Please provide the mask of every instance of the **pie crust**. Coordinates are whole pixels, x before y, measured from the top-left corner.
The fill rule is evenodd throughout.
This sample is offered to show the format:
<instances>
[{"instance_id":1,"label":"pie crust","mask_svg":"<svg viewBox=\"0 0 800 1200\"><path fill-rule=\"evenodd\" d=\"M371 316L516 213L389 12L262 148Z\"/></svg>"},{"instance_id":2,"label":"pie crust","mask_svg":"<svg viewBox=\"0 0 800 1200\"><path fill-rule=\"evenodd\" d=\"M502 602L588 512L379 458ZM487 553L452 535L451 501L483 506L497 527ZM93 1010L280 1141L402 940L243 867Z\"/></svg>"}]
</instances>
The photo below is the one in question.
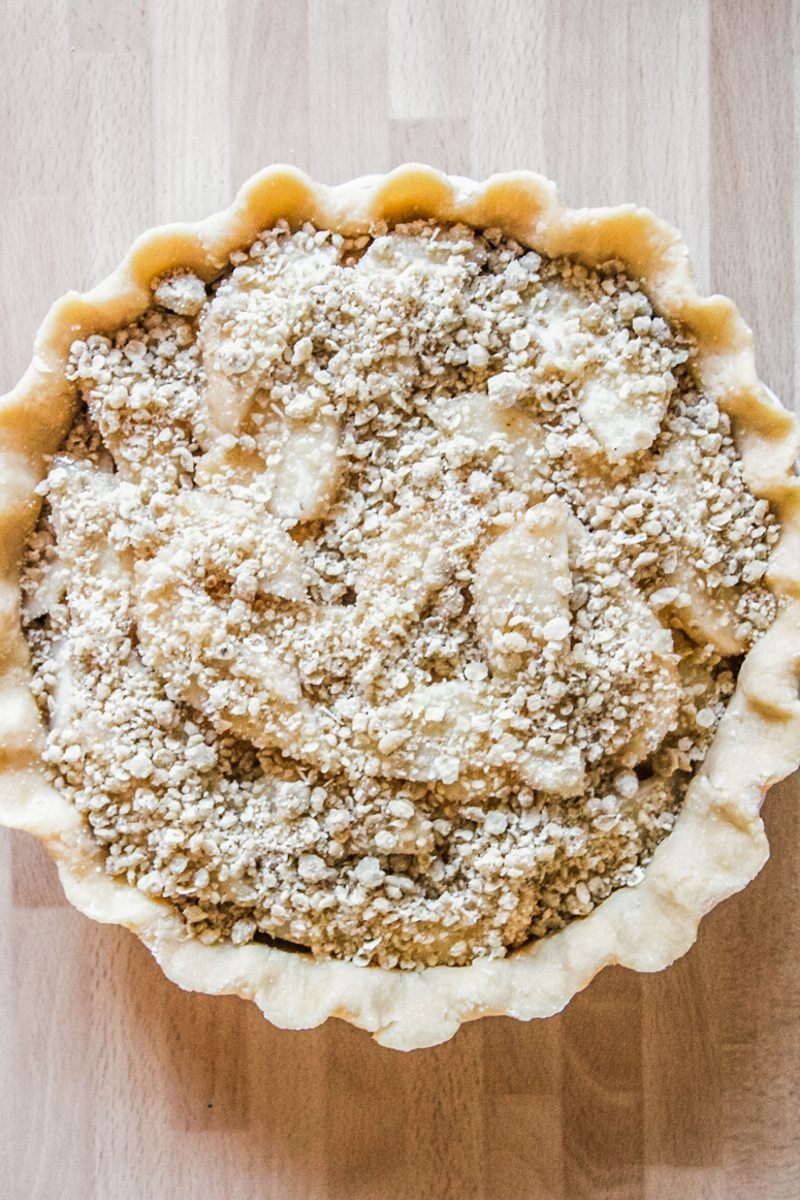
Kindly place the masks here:
<instances>
[{"instance_id":1,"label":"pie crust","mask_svg":"<svg viewBox=\"0 0 800 1200\"><path fill-rule=\"evenodd\" d=\"M36 338L33 361L18 386L0 401L0 821L41 838L56 861L68 900L90 917L130 928L146 943L169 978L188 990L252 998L272 1023L285 1028L310 1028L335 1015L369 1031L383 1045L405 1050L434 1044L452 1037L461 1022L500 1013L523 1020L555 1014L606 965L618 963L640 971L659 971L690 948L702 914L754 878L769 851L759 811L766 789L800 762L800 489L792 471L800 442L800 427L756 376L751 333L729 299L697 294L686 249L674 230L645 209L629 206L576 210L562 207L553 184L530 172L497 175L482 183L411 165L336 187L320 186L290 167L271 167L249 180L228 210L195 224L159 228L140 237L116 272L87 294L70 293L53 305ZM231 254L281 219L358 236L379 220L391 226L418 218L494 229L550 257L567 256L592 267L617 258L644 284L656 311L690 331L697 343L695 365L704 390L730 416L748 487L777 514L781 533L765 580L781 605L777 617L743 662L734 692L704 762L689 787L674 829L659 845L639 884L615 892L587 916L500 959L478 959L466 966L433 966L410 972L315 959L266 944L205 944L190 937L173 907L105 874L101 850L85 836L82 816L49 784L42 766L43 729L30 689L31 667L20 618L20 559L41 507L35 489L46 473L46 458L59 450L74 417L76 391L65 376L72 342L91 333L113 332L152 306L151 280L179 267L210 281L220 274Z\"/></svg>"}]
</instances>

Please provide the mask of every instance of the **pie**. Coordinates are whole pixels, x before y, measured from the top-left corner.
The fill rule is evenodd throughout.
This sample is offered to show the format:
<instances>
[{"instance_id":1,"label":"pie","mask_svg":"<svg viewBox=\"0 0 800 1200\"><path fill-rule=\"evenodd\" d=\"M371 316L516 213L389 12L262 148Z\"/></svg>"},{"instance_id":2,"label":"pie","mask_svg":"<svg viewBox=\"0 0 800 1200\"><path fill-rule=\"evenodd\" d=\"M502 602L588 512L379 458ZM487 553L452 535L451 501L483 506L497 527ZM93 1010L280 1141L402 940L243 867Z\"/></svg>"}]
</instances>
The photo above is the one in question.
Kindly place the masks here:
<instances>
[{"instance_id":1,"label":"pie","mask_svg":"<svg viewBox=\"0 0 800 1200\"><path fill-rule=\"evenodd\" d=\"M753 878L768 854L759 809L766 788L800 761L800 582L796 423L756 377L749 331L728 299L699 297L677 234L643 208L565 210L548 181L524 172L477 183L413 166L332 189L293 170L273 167L252 179L225 214L146 234L105 284L57 302L40 331L31 368L0 408L3 552L0 729L3 821L45 839L71 901L90 916L133 928L176 982L190 989L252 997L275 1024L307 1028L334 1014L372 1031L383 1044L407 1049L448 1039L462 1021L493 1012L526 1019L555 1013L608 962L656 971L690 947L702 913Z\"/></svg>"}]
</instances>

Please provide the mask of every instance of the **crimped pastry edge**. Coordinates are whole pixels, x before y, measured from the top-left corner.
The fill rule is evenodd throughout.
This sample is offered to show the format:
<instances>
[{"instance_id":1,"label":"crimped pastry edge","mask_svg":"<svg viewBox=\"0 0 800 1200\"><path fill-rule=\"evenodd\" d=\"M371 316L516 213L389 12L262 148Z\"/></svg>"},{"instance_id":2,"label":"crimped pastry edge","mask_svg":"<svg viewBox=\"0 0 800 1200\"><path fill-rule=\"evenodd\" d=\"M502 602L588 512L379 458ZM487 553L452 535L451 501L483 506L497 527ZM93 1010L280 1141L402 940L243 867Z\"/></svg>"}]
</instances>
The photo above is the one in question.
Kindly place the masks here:
<instances>
[{"instance_id":1,"label":"crimped pastry edge","mask_svg":"<svg viewBox=\"0 0 800 1200\"><path fill-rule=\"evenodd\" d=\"M184 989L253 999L272 1024L307 1029L335 1015L369 1031L382 1045L407 1050L437 1044L451 1037L463 1022L494 1013L525 1020L559 1012L604 966L615 963L641 971L659 971L690 949L703 914L754 879L769 854L759 810L768 787L800 763L800 483L791 473L800 445L799 423L757 378L751 333L730 299L699 296L686 248L675 229L640 206L572 209L562 206L553 183L531 172L506 173L478 182L411 163L383 176L367 176L335 187L323 186L292 167L268 167L246 182L229 208L200 222L159 227L139 237L117 270L88 293L69 292L52 306L36 336L32 362L18 385L0 400L0 821L42 839L56 862L68 901L92 919L129 927L148 946L168 977ZM19 612L19 556L40 509L34 489L68 430L74 411L74 390L64 375L70 345L78 337L126 325L153 303L149 284L157 273L186 266L209 281L223 270L231 250L249 245L261 230L284 218L356 234L381 218L391 224L420 217L498 228L550 256L569 255L591 266L618 257L642 282L659 313L691 330L698 342L697 367L704 387L730 415L749 484L755 495L768 499L780 519L781 533L766 580L782 605L775 621L744 661L735 691L702 767L690 786L673 832L659 845L638 886L616 891L590 915L499 960L479 960L467 967L429 967L413 973L329 962L259 944L206 946L188 936L173 907L105 874L102 853L89 836L79 814L51 787L39 765L43 730L30 690L30 665Z\"/></svg>"}]
</instances>

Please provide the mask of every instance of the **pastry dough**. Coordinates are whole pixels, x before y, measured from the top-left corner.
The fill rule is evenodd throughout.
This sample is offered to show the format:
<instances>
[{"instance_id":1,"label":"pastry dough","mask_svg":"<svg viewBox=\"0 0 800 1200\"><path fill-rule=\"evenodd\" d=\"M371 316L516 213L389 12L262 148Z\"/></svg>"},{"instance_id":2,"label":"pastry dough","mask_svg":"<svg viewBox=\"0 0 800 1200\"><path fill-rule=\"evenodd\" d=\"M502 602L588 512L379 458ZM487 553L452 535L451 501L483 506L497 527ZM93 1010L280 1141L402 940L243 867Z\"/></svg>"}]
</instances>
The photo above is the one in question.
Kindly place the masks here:
<instances>
[{"instance_id":1,"label":"pastry dough","mask_svg":"<svg viewBox=\"0 0 800 1200\"><path fill-rule=\"evenodd\" d=\"M196 225L157 229L139 240L116 273L87 295L68 294L51 309L37 337L33 361L18 387L0 402L0 458L3 573L0 591L0 819L43 838L55 858L68 898L88 916L128 926L149 946L167 974L187 989L252 997L275 1024L308 1028L335 1014L371 1031L382 1044L405 1049L450 1038L461 1022L494 1012L525 1019L555 1013L605 965L616 962L641 970L658 970L689 949L703 913L756 875L768 852L758 809L766 789L800 760L800 708L796 695L800 644L798 485L791 472L798 447L798 426L756 377L750 333L730 300L697 295L685 249L675 232L643 208L566 210L549 182L529 173L502 175L480 183L412 166L329 189L288 168L269 168L246 184L229 210ZM660 317L691 335L698 388L731 420L749 491L768 503L781 528L765 577L778 613L746 659L704 761L692 778L671 833L660 842L636 886L619 888L583 917L504 956L408 971L299 954L278 944L238 943L236 936L209 945L191 935L175 906L106 873L103 851L77 809L52 786L42 760L43 731L30 688L30 657L20 621L20 560L39 513L37 490L75 417L76 392L67 372L72 343L98 333L112 334L153 307L153 296L172 311L192 318L204 303L195 280L214 281L235 255L281 219L368 240L378 221L390 228L420 219L495 231L550 259L567 258L593 269L615 259L642 285ZM306 432L303 396L271 427L269 462L256 444L245 455L228 444L248 421L256 380L253 363L216 361L209 377L208 420L199 478L210 480L210 495L181 503L206 505L204 529L222 504L242 518L235 549L242 563L255 561L252 588L302 607L314 582L285 529L315 520L330 502L338 481L337 423L325 415ZM493 677L519 669L514 631L524 645L571 645L570 556L590 555L558 501L547 501L519 430L540 436L518 403L530 385L525 376L505 369L488 380L489 409L466 400L461 437L498 446L511 482L534 500L524 520L502 521L478 560L475 600L478 631ZM89 568L120 573L120 590L140 607L145 663L170 650L161 635L167 621L208 645L200 677L192 674L196 653L178 666L179 692L191 700L197 689L216 698L214 718L328 769L335 756L289 668L254 641L239 677L243 687L254 672L272 697L269 712L241 710L236 689L218 689L217 614L212 603L184 612L182 583L206 553L177 511L174 539L144 567L117 560L110 568L102 536ZM407 701L391 699L375 709L391 774L457 788L482 750L458 728L457 714L481 715L492 703L486 681L468 678ZM725 655L739 653L742 636L687 578L691 564L681 560L660 580L649 607L620 584L629 642L650 646L649 684L660 698L661 727L635 729L614 751L636 763L658 747L677 706L676 661L652 605ZM616 360L589 346L597 362L578 399L579 416L609 470L654 444L670 393L661 376L646 375L640 390L620 403ZM365 562L359 587L369 596L371 571L386 579L386 562L414 565L383 604L395 605L401 623L422 606L441 569L423 520L412 512L398 516ZM530 787L567 796L580 789L586 764L573 746L557 758L517 750L518 773ZM559 359L574 332L567 294L557 297L541 338L541 355ZM410 249L391 237L373 240L364 272L384 270ZM95 487L65 461L50 488ZM255 554L247 514L255 490L264 511ZM214 496L220 464L230 467L239 496ZM101 482L92 501L100 527L115 516ZM402 852L425 843L426 830L412 821L397 844ZM365 600L353 605L361 636L381 614ZM515 628L503 606L502 563L511 572ZM665 462L663 496L691 467ZM365 854L358 869L365 888L379 861ZM694 496L687 519L707 520L703 494ZM58 701L59 719L70 719L68 679ZM466 356L478 373L487 366L480 344ZM299 865L309 880L322 869L311 853ZM447 937L431 951L448 958L455 940ZM549 565L532 573L529 565L544 548ZM146 780L150 765L136 762L132 773ZM393 735L401 725L409 736L395 745Z\"/></svg>"}]
</instances>

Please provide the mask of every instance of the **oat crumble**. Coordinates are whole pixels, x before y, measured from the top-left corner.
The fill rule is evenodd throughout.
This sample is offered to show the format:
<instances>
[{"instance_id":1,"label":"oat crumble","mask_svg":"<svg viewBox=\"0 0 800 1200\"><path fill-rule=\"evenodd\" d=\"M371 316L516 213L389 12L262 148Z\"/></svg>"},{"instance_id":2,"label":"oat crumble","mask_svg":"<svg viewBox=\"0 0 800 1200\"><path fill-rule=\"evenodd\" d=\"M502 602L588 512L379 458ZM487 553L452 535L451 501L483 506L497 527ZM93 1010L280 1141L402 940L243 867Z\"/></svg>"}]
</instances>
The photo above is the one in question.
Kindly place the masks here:
<instances>
[{"instance_id":1,"label":"oat crumble","mask_svg":"<svg viewBox=\"0 0 800 1200\"><path fill-rule=\"evenodd\" d=\"M309 227L269 229L211 286L186 271L153 281L153 308L129 328L73 344L70 371L82 399L81 413L41 489L47 500L24 567L25 619L53 781L84 814L111 873L174 905L201 941L270 939L361 964L408 968L497 956L589 912L616 888L637 883L658 842L667 835L734 688L739 660L775 616L775 602L763 581L778 524L746 486L727 417L695 385L691 341L656 314L640 286L616 262L594 271L570 260L549 260L492 231L419 222L351 239Z\"/></svg>"}]
</instances>

